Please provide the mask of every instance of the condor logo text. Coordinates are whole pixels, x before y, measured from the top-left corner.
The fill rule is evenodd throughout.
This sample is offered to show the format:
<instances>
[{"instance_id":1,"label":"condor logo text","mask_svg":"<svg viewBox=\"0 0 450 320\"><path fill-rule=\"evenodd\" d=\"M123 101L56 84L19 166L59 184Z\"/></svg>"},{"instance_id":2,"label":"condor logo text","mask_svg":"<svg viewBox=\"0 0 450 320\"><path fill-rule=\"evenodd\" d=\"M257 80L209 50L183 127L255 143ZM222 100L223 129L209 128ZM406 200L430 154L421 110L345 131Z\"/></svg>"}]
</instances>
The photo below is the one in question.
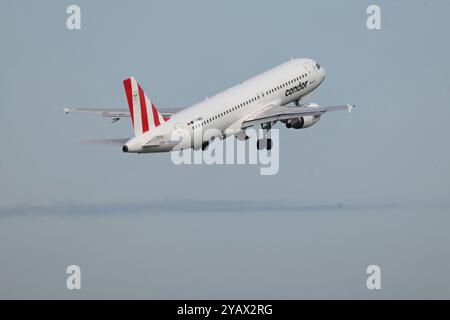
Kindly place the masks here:
<instances>
[{"instance_id":1,"label":"condor logo text","mask_svg":"<svg viewBox=\"0 0 450 320\"><path fill-rule=\"evenodd\" d=\"M306 88L308 83L308 81L301 83L298 85L290 89L286 90L286 97L291 95L297 92Z\"/></svg>"}]
</instances>

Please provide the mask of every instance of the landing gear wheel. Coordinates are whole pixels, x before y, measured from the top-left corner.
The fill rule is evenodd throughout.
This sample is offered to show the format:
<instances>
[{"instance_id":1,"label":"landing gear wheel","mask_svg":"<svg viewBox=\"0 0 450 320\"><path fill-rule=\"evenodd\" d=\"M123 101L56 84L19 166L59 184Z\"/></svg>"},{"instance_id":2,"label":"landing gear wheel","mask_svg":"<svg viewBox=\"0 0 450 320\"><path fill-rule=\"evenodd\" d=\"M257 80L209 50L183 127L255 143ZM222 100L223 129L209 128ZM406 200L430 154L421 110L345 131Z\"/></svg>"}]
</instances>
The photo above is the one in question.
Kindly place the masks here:
<instances>
[{"instance_id":1,"label":"landing gear wheel","mask_svg":"<svg viewBox=\"0 0 450 320\"><path fill-rule=\"evenodd\" d=\"M266 149L270 151L272 148L273 142L272 144L272 139L267 139L266 142Z\"/></svg>"},{"instance_id":2,"label":"landing gear wheel","mask_svg":"<svg viewBox=\"0 0 450 320\"><path fill-rule=\"evenodd\" d=\"M261 128L263 129L263 138L258 140L257 143L257 149L260 150L265 150L263 149L271 150L272 148L273 142L272 144L272 139L268 138L268 133L269 131L276 122L268 122L270 123L265 123L261 124Z\"/></svg>"},{"instance_id":3,"label":"landing gear wheel","mask_svg":"<svg viewBox=\"0 0 450 320\"><path fill-rule=\"evenodd\" d=\"M261 150L265 149L266 145L266 140L264 139L259 139L257 142L257 149L259 150Z\"/></svg>"},{"instance_id":4,"label":"landing gear wheel","mask_svg":"<svg viewBox=\"0 0 450 320\"><path fill-rule=\"evenodd\" d=\"M266 139L259 139L257 142L257 149L260 150L265 150L263 149L271 150L273 145L272 139L268 138Z\"/></svg>"}]
</instances>

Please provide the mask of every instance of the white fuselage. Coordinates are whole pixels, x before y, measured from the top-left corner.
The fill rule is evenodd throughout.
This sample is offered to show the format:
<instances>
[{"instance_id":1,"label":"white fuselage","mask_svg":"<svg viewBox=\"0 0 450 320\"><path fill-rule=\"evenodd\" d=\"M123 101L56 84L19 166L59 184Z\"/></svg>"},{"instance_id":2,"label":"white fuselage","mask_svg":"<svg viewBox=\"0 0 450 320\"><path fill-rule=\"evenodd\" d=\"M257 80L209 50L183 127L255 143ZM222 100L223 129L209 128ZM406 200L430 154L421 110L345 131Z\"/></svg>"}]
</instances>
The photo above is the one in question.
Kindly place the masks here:
<instances>
[{"instance_id":1,"label":"white fuselage","mask_svg":"<svg viewBox=\"0 0 450 320\"><path fill-rule=\"evenodd\" d=\"M132 139L127 142L128 152L142 153L163 152L171 151L174 146L169 143L150 148L143 146L153 139L159 138L163 141L170 141L174 131L181 129L188 131L193 136L194 130L209 131L216 132L216 136L226 136L231 132L236 133L245 119L267 105L284 105L301 100L301 98L315 90L324 80L326 75L323 68L318 68L316 61L309 59L294 59L260 74L229 89L217 94L179 112L168 121L158 127ZM193 139L184 143L182 148L198 148L206 139ZM213 137L208 136L206 141Z\"/></svg>"}]
</instances>

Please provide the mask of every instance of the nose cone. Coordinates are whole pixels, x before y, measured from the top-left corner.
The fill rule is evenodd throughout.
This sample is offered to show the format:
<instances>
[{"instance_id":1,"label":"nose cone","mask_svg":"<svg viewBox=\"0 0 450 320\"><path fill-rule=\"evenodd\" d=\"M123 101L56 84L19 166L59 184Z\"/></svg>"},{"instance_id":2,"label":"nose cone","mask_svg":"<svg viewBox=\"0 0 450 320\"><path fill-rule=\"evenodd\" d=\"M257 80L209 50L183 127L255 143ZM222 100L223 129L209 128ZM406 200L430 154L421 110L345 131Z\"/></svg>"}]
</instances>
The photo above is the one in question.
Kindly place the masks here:
<instances>
[{"instance_id":1,"label":"nose cone","mask_svg":"<svg viewBox=\"0 0 450 320\"><path fill-rule=\"evenodd\" d=\"M326 72L324 68L316 61L313 61L312 59L312 63L314 66L315 71L316 69L317 79L321 83L325 80L326 76Z\"/></svg>"},{"instance_id":2,"label":"nose cone","mask_svg":"<svg viewBox=\"0 0 450 320\"><path fill-rule=\"evenodd\" d=\"M325 69L321 66L320 70L321 78L324 80L326 77L326 73Z\"/></svg>"}]
</instances>

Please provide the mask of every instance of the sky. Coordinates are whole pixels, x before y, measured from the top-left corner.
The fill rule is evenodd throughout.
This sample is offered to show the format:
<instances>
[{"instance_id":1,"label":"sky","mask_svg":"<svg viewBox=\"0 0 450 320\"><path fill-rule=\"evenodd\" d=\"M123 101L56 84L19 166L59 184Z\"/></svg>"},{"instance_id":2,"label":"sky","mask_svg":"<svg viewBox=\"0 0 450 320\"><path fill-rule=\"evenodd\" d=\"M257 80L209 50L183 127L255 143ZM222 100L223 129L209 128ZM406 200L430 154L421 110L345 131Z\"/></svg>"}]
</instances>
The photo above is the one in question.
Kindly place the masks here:
<instances>
[{"instance_id":1,"label":"sky","mask_svg":"<svg viewBox=\"0 0 450 320\"><path fill-rule=\"evenodd\" d=\"M175 226L151 253L168 263L175 263L161 252L179 253L182 234L194 255L184 257L198 280L205 267L188 259L207 260L198 246L206 238L218 236L212 243L222 246L220 260L234 256L226 245L240 239L244 245L235 247L236 256L252 266L264 258L261 251L251 260L245 260L245 250L254 250L259 238L278 259L282 248L296 248L295 244L325 230L334 234L346 252L346 262L361 256L350 249L350 243L365 236L356 229L374 222L391 231L383 243L388 246L398 239L413 239L424 253L427 246L440 247L427 261L437 260L437 277L450 263L444 253L450 241L443 227L449 222L448 209L450 190L450 152L448 148L450 85L447 76L450 72L448 39L450 3L444 0L345 1L93 1L4 1L0 5L0 134L3 139L0 161L1 266L7 272L8 286L0 289L0 297L57 297L61 294L71 298L64 290L46 288L30 275L38 268L43 277L52 278L45 268L61 268L72 257L63 250L65 245L101 274L105 262L93 262L97 252L107 252L112 262L122 260L112 245L119 245L114 234L131 238L126 245L150 242L172 222ZM258 166L246 165L216 166L175 166L168 154L142 155L122 154L121 148L80 146L79 142L88 139L131 137L134 132L127 118L112 125L109 120L93 116L65 115L62 107L127 107L121 81L130 75L135 77L159 107L186 107L290 59L290 57L308 57L317 60L327 70L327 78L310 100L322 105L357 104L352 114L339 112L327 115L315 126L306 130L280 130L280 170L276 176L260 176ZM450 284L433 279L430 286L418 284L426 297L450 297ZM208 297L252 297L260 291L253 281L247 289L209 292ZM368 30L366 8L374 2L381 7L382 30ZM66 8L74 2L81 7L81 30L68 30ZM160 283L160 288L174 288L179 297L201 297L201 290L191 292L192 284L181 279L179 285ZM315 297L361 297L357 289L342 296L343 283L335 283L336 294L317 289ZM273 283L275 293L290 292L286 297L309 297L306 292L283 291L289 280ZM305 249L311 261L319 248L332 255L332 246L312 242ZM395 250L383 256L373 228L369 244L379 248L385 264L394 265ZM144 287L137 291L136 279L128 278L129 297L146 297ZM33 243L40 247L47 262L29 266L27 259L37 254ZM387 292L385 297L415 297L410 290ZM160 270L166 265L162 262L151 270L159 270L161 279L171 275ZM105 288L84 297L110 296ZM315 270L327 262L325 256L309 266ZM299 261L293 258L278 270L289 269ZM250 228L254 218L264 225L258 231ZM226 227L235 229L237 239L230 241ZM341 221L337 217L343 205L350 208ZM99 234L113 240L106 250ZM256 205L249 213L240 209L248 202ZM297 238L292 222L306 233ZM416 251L408 263L423 261ZM148 297L173 297L169 291ZM198 234L197 223L210 232ZM83 246L95 248L83 256ZM66 240L58 247L52 247L61 237ZM30 292L31 283L43 290ZM333 230L332 220L344 229ZM179 215L184 206L191 215ZM274 232L273 238L265 239L266 232ZM56 265L48 257L59 256ZM393 278L401 279L401 267ZM86 243L77 237L85 232ZM311 215L318 207L321 215ZM144 246L138 246L138 252L145 252ZM361 217L355 207L365 212ZM400 227L407 221L408 229Z\"/></svg>"}]
</instances>

